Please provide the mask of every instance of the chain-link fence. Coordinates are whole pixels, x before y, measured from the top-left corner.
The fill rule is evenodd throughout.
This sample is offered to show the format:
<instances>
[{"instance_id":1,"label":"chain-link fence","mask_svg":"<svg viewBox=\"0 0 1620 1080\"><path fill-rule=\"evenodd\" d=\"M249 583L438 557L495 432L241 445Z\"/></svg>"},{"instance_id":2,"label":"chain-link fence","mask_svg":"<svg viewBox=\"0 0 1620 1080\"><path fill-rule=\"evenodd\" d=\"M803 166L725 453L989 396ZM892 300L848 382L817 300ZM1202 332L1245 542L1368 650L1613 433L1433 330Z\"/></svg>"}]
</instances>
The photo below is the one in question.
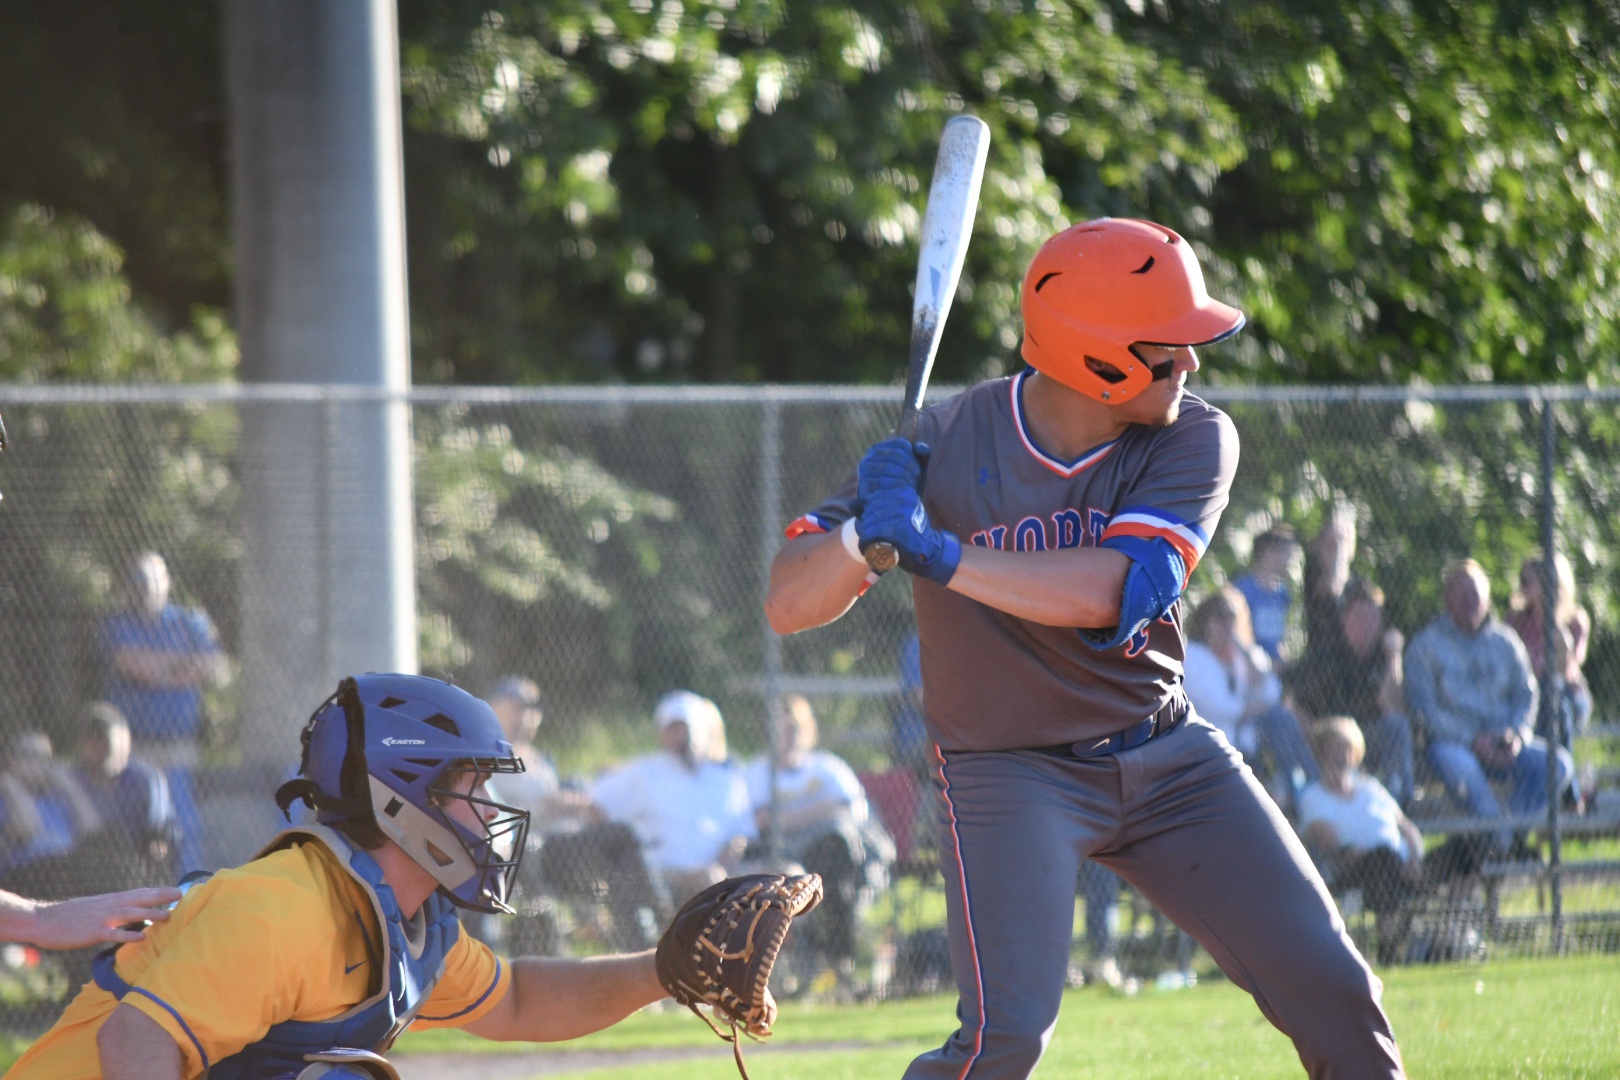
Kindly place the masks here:
<instances>
[{"instance_id":1,"label":"chain-link fence","mask_svg":"<svg viewBox=\"0 0 1620 1080\"><path fill-rule=\"evenodd\" d=\"M1620 832L1615 746L1620 660L1612 489L1620 396L1542 390L1343 391L1210 391L1239 425L1245 451L1231 506L1186 602L1203 650L1189 689L1200 712L1227 730L1299 825L1368 951L1386 962L1620 946ZM417 632L422 670L488 695L505 679L518 731L540 714L531 773L559 781L523 789L538 811L515 920L476 927L513 951L589 952L644 943L690 879L659 865L642 829L615 824L605 772L662 748L653 706L669 690L686 687L719 703L725 731L695 732L694 751L731 761L719 783L738 785L769 743L768 717L802 694L821 739L859 781L869 812L848 811L823 828L771 829L743 857L798 860L837 882L838 897L790 958L786 990L903 994L948 982L907 587L886 579L834 625L784 639L769 632L760 603L783 526L833 490L868 443L886 433L899 399L892 388L419 390L410 394ZM367 612L361 577L378 525L353 532L364 495L341 434L392 403L329 387L67 388L0 387L12 448L0 461L0 706L9 753L0 782L0 885L47 897L169 878L179 865L240 862L278 828L271 793L296 765L299 725L336 684L331 655ZM1521 630L1555 707L1533 713L1572 754L1572 781L1552 798L1526 774L1548 755L1481 747L1492 783L1461 794L1465 773L1418 707L1414 668L1434 680L1452 660L1416 643L1444 608L1442 577L1465 555L1477 560L1498 616ZM1201 957L1129 890L1090 869L1077 885L1077 969L1105 979L1187 978ZM1540 548L1549 509L1574 590L1545 627L1542 578L1520 572ZM263 598L310 592L309 611L276 631L275 678L250 678L265 655ZM21 985L52 987L32 953L8 949L4 969ZM103 699L129 713L134 765L126 762ZM793 799L796 772L776 770L777 804ZM770 771L756 768L752 798L769 801ZM754 831L747 805L722 833ZM157 553L173 582L165 609L159 570ZM1388 798L1369 797L1363 777L1376 777ZM1512 682L1490 671L1476 685Z\"/></svg>"}]
</instances>

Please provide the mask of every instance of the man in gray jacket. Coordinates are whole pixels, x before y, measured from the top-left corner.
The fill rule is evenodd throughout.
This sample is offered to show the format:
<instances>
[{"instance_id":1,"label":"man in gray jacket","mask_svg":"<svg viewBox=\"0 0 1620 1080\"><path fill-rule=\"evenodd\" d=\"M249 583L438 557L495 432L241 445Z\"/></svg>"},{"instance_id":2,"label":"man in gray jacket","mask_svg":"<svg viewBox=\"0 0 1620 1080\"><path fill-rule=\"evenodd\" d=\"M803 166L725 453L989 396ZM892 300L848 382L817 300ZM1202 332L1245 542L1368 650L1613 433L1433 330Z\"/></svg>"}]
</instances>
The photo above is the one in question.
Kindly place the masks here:
<instances>
[{"instance_id":1,"label":"man in gray jacket","mask_svg":"<svg viewBox=\"0 0 1620 1080\"><path fill-rule=\"evenodd\" d=\"M1512 778L1508 810L1516 814L1533 813L1547 806L1547 742L1533 734L1538 695L1536 682L1523 644L1513 630L1490 613L1490 581L1479 563L1469 558L1447 570L1443 595L1445 611L1415 637L1405 652L1406 692L1409 705L1422 724L1428 739L1428 758L1453 796L1479 817L1500 817L1505 815L1488 781L1492 778ZM1568 785L1574 769L1568 751L1558 748L1559 790ZM1497 836L1499 851L1510 844L1510 832Z\"/></svg>"}]
</instances>

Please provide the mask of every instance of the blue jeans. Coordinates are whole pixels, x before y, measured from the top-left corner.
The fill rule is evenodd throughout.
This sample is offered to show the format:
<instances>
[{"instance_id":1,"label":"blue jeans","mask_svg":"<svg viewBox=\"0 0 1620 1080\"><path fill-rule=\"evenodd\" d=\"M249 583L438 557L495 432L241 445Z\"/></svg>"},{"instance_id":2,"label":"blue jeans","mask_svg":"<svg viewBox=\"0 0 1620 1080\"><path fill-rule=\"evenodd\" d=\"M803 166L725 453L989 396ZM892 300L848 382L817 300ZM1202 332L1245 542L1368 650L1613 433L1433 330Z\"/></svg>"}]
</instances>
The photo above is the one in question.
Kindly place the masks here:
<instances>
[{"instance_id":1,"label":"blue jeans","mask_svg":"<svg viewBox=\"0 0 1620 1080\"><path fill-rule=\"evenodd\" d=\"M196 870L207 869L203 839L203 826L196 799L193 772L190 768L178 767L166 770L165 774L180 836L177 857L177 873L182 876Z\"/></svg>"},{"instance_id":2,"label":"blue jeans","mask_svg":"<svg viewBox=\"0 0 1620 1080\"><path fill-rule=\"evenodd\" d=\"M1392 712L1365 726L1366 756L1363 768L1365 772L1377 778L1401 807L1406 807L1414 788L1414 768L1413 745L1410 722L1404 715Z\"/></svg>"},{"instance_id":3,"label":"blue jeans","mask_svg":"<svg viewBox=\"0 0 1620 1080\"><path fill-rule=\"evenodd\" d=\"M1271 772L1287 779L1291 790L1296 795L1306 784L1320 780L1320 770L1297 717L1286 708L1279 706L1255 718L1259 757L1265 762L1268 758Z\"/></svg>"},{"instance_id":4,"label":"blue jeans","mask_svg":"<svg viewBox=\"0 0 1620 1080\"><path fill-rule=\"evenodd\" d=\"M1511 778L1513 786L1509 796L1507 813L1529 815L1547 807L1547 787L1548 743L1536 736L1520 752L1510 767L1486 769L1469 746L1449 740L1430 743L1428 757L1450 794L1476 816L1487 818L1506 816L1488 780ZM1557 750L1558 789L1560 793L1569 786L1574 770L1573 757L1560 746ZM1507 833L1497 838L1503 847L1511 840Z\"/></svg>"}]
</instances>

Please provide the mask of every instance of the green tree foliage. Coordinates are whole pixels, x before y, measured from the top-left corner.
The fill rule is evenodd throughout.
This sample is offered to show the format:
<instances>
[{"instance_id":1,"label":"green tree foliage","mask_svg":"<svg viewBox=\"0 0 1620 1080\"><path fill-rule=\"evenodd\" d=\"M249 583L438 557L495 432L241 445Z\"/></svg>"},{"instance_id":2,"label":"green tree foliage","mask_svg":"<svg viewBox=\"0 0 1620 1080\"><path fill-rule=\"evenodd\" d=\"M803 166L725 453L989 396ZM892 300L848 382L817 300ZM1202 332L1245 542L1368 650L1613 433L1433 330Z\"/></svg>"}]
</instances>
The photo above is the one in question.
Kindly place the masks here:
<instances>
[{"instance_id":1,"label":"green tree foliage","mask_svg":"<svg viewBox=\"0 0 1620 1080\"><path fill-rule=\"evenodd\" d=\"M111 240L82 219L57 214L39 204L23 204L0 224L0 380L18 382L61 381L94 382L181 382L212 381L232 376L237 361L234 339L221 312L198 308L188 329L171 333L134 298L124 267L124 254Z\"/></svg>"},{"instance_id":2,"label":"green tree foliage","mask_svg":"<svg viewBox=\"0 0 1620 1080\"><path fill-rule=\"evenodd\" d=\"M111 239L126 259L125 273L143 305L166 326L186 326L197 306L223 310L230 301L230 248L224 151L226 114L221 64L220 20L224 5L215 0L170 0L161 4L124 0L78 0L68 5L45 0L9 0L0 9L0 163L0 219L27 201L74 215Z\"/></svg>"},{"instance_id":3,"label":"green tree foliage","mask_svg":"<svg viewBox=\"0 0 1620 1080\"><path fill-rule=\"evenodd\" d=\"M892 380L903 356L916 232L940 121L961 108L987 117L995 139L975 243L940 365L943 379L968 379L1006 366L1017 342L1016 285L1033 245L1062 222L1102 213L1154 215L1209 245L1211 285L1245 305L1253 328L1209 377L1320 382L1603 380L1613 374L1617 298L1615 88L1620 12L1612 2L1206 0L847 0L530 0L494 6L458 0L401 2L415 357L420 378L435 381L699 380ZM109 0L66 6L19 0L0 9L0 89L13 105L0 120L0 214L30 202L88 220L126 254L126 278L162 328L187 328L198 305L221 309L229 291L219 5L199 0L166 5L160 18Z\"/></svg>"},{"instance_id":4,"label":"green tree foliage","mask_svg":"<svg viewBox=\"0 0 1620 1080\"><path fill-rule=\"evenodd\" d=\"M527 668L533 644L515 641L507 651L480 631L490 624L489 605L505 607L505 618L522 621L520 610L541 603L551 604L559 621L596 619L615 608L636 579L656 576L661 567L657 539L648 527L678 518L675 501L628 485L588 457L564 446L515 437L512 427L498 418L469 418L466 405L435 411L420 408L414 416L419 514L418 566L424 667L429 670L464 670L475 659L475 645L496 655L476 657L490 681L508 668Z\"/></svg>"},{"instance_id":5,"label":"green tree foliage","mask_svg":"<svg viewBox=\"0 0 1620 1080\"><path fill-rule=\"evenodd\" d=\"M998 370L1017 341L1017 284L1034 247L1076 213L1124 212L1159 205L1195 233L1210 219L1199 207L1218 174L1242 156L1237 121L1182 64L1114 35L1109 12L1092 2L849 4L747 0L571 0L503 5L404 4L404 77L413 164L412 249L419 350L436 377L471 379L893 380L902 367L921 210L943 119L966 108L985 117L995 133L973 249L940 365L941 377L963 379Z\"/></svg>"},{"instance_id":6,"label":"green tree foliage","mask_svg":"<svg viewBox=\"0 0 1620 1080\"><path fill-rule=\"evenodd\" d=\"M1240 118L1247 152L1241 165L1219 178L1211 199L1216 248L1242 268L1240 291L1253 320L1240 378L1288 381L1610 381L1617 372L1620 260L1616 72L1620 67L1620 10L1613 3L1338 0L1332 4L1283 0L1244 0L1216 5L1195 0L1119 0L1119 26L1126 39L1175 57L1204 75L1214 93Z\"/></svg>"},{"instance_id":7,"label":"green tree foliage","mask_svg":"<svg viewBox=\"0 0 1620 1080\"><path fill-rule=\"evenodd\" d=\"M7 716L33 716L46 728L66 717L100 682L94 654L95 617L121 602L118 579L127 560L139 550L156 547L169 559L186 602L201 602L230 628L234 600L225 571L240 553L233 538L237 489L230 466L238 435L235 411L217 406L121 406L17 407L4 403L14 448L5 455L4 543L0 543L0 587L9 621L30 631L0 638L0 667L9 672L0 699ZM136 298L119 247L84 219L25 202L0 221L0 382L206 382L230 377L236 366L236 344L220 312L199 306L186 330L166 331L162 317Z\"/></svg>"}]
</instances>

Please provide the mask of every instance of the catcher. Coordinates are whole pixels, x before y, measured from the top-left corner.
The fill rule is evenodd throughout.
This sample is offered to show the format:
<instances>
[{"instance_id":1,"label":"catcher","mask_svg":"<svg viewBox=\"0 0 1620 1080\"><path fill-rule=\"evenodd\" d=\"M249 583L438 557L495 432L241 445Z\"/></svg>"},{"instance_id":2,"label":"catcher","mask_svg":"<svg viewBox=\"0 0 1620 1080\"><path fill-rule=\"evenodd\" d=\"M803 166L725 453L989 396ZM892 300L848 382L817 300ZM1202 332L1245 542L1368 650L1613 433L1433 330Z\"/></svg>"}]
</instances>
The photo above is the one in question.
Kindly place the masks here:
<instances>
[{"instance_id":1,"label":"catcher","mask_svg":"<svg viewBox=\"0 0 1620 1080\"><path fill-rule=\"evenodd\" d=\"M766 983L789 922L819 899L819 880L762 876L723 882L686 905L656 951L586 959L526 958L505 962L460 928L456 909L509 914L508 889L523 853L528 814L493 800L485 784L491 775L522 771L490 706L448 683L418 676L369 674L346 679L304 726L301 774L276 794L283 812L300 799L315 810L315 823L283 832L253 861L195 884L146 939L107 950L95 962L93 979L7 1075L15 1080L180 1080L398 1080L384 1054L406 1027L459 1027L493 1040L558 1041L600 1030L669 993L687 1005L709 1004L722 1021L756 1036L768 1035L776 1011Z\"/></svg>"}]
</instances>

